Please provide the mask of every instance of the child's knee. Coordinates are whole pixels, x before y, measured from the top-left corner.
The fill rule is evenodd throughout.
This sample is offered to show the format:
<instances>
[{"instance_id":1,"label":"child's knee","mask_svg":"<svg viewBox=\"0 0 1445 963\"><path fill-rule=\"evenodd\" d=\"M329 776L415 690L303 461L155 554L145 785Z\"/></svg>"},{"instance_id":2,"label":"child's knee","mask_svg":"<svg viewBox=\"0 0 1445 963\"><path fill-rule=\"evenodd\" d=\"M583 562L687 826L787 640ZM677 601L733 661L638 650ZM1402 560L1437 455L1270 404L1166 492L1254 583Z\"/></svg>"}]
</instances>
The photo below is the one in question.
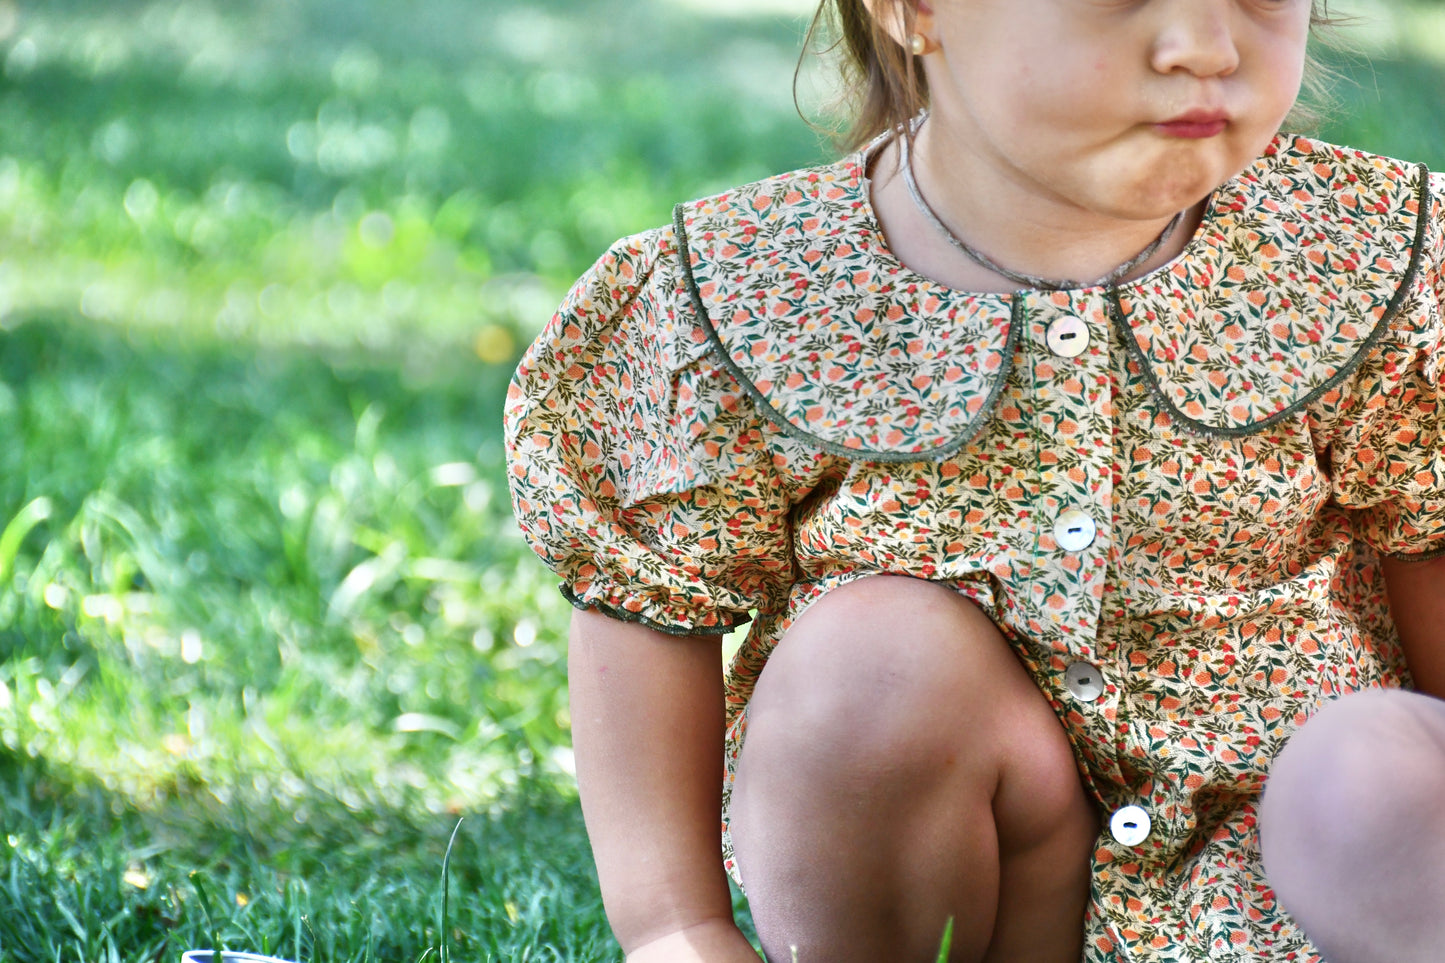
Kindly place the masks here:
<instances>
[{"instance_id":1,"label":"child's knee","mask_svg":"<svg viewBox=\"0 0 1445 963\"><path fill-rule=\"evenodd\" d=\"M812 758L833 765L841 755L866 768L873 762L895 769L915 760L924 765L956 738L959 715L969 713L970 668L982 661L1015 661L1000 633L975 606L946 586L912 578L879 576L844 585L814 603L799 619L770 656L749 706L749 740L775 720L773 743L784 737Z\"/></svg>"},{"instance_id":2,"label":"child's knee","mask_svg":"<svg viewBox=\"0 0 1445 963\"><path fill-rule=\"evenodd\" d=\"M1379 689L1351 694L1324 707L1293 735L1276 761L1270 781L1300 779L1317 786L1321 783L1362 795L1385 795L1378 790L1389 787L1408 792L1418 784L1445 779L1438 763L1445 746L1445 702L1412 691Z\"/></svg>"},{"instance_id":3,"label":"child's knee","mask_svg":"<svg viewBox=\"0 0 1445 963\"><path fill-rule=\"evenodd\" d=\"M910 578L873 577L841 587L817 602L801 617L770 657L750 704L747 753L759 761L765 755L799 773L822 773L829 779L895 782L903 786L931 784L936 778L963 778L1024 800L1024 810L1077 811L1081 795L1078 774L1062 726L1000 632L976 605L945 585Z\"/></svg>"},{"instance_id":4,"label":"child's knee","mask_svg":"<svg viewBox=\"0 0 1445 963\"><path fill-rule=\"evenodd\" d=\"M1301 849L1357 854L1378 849L1384 840L1400 838L1400 834L1445 832L1445 812L1437 802L1445 793L1445 702L1412 692L1397 690L1373 690L1347 696L1324 708L1294 735L1274 762L1262 804L1261 841L1267 864L1302 860Z\"/></svg>"}]
</instances>

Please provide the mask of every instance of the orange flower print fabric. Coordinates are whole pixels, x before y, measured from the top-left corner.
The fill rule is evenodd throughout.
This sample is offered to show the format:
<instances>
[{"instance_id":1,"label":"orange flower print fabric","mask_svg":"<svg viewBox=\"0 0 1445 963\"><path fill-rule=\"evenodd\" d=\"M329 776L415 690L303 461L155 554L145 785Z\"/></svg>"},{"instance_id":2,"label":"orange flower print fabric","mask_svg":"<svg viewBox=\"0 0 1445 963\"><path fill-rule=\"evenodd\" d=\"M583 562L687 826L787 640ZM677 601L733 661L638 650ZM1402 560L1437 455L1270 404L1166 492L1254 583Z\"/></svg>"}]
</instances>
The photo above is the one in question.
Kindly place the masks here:
<instances>
[{"instance_id":1,"label":"orange flower print fabric","mask_svg":"<svg viewBox=\"0 0 1445 963\"><path fill-rule=\"evenodd\" d=\"M891 255L870 209L862 154L678 207L675 224L620 242L584 277L520 364L506 416L515 509L523 530L575 603L678 634L712 634L753 619L727 675L729 733L725 801L747 723L746 703L774 645L805 607L846 581L883 571L942 581L977 602L1002 630L1062 721L1100 814L1086 961L1319 961L1319 955L1277 903L1260 867L1255 813L1271 760L1292 731L1326 702L1350 690L1409 684L1378 570L1379 553L1421 558L1445 552L1445 320L1445 180L1423 169L1305 139L1280 136L1254 165L1217 191L1183 256L1120 288L986 295L954 291L915 274Z\"/></svg>"}]
</instances>

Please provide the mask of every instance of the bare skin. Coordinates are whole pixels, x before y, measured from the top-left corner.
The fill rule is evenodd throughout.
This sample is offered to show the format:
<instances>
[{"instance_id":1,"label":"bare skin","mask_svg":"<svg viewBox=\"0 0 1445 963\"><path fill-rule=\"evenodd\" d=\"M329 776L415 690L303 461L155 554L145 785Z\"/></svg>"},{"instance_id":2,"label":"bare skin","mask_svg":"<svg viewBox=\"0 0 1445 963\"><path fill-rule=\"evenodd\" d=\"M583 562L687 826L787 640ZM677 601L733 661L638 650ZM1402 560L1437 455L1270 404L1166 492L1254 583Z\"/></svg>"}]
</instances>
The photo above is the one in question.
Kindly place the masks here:
<instances>
[{"instance_id":1,"label":"bare skin","mask_svg":"<svg viewBox=\"0 0 1445 963\"><path fill-rule=\"evenodd\" d=\"M814 605L780 644L751 703L748 738L734 798L734 840L768 958L830 961L934 959L946 918L956 918L953 961L1075 961L1079 955L1090 852L1099 828L1059 723L998 632L974 606L947 588L912 579L877 577L840 589ZM569 668L579 784L609 919L630 963L754 963L756 955L734 924L718 851L722 733L721 672L717 638L679 639L581 611L574 618Z\"/></svg>"},{"instance_id":2,"label":"bare skin","mask_svg":"<svg viewBox=\"0 0 1445 963\"><path fill-rule=\"evenodd\" d=\"M1388 558L1382 560L1392 613L1400 634L1416 689L1445 700L1445 556L1421 562L1414 562Z\"/></svg>"},{"instance_id":3,"label":"bare skin","mask_svg":"<svg viewBox=\"0 0 1445 963\"><path fill-rule=\"evenodd\" d=\"M1439 803L1445 796L1445 701L1409 691L1375 690L1349 695L1326 707L1294 736L1274 764L1261 809L1261 845L1266 871L1281 900L1330 963L1437 963L1445 940L1445 811Z\"/></svg>"},{"instance_id":4,"label":"bare skin","mask_svg":"<svg viewBox=\"0 0 1445 963\"><path fill-rule=\"evenodd\" d=\"M1099 818L1086 797L1061 725L995 628L971 603L944 586L899 577L874 577L833 591L804 614L769 659L750 705L748 727L733 797L733 834L740 869L769 960L830 961L933 961L947 918L955 918L952 960L1075 963L1080 956L1091 849L1099 829Z\"/></svg>"},{"instance_id":5,"label":"bare skin","mask_svg":"<svg viewBox=\"0 0 1445 963\"><path fill-rule=\"evenodd\" d=\"M1261 848L1267 874L1283 902L1331 963L1434 963L1445 943L1445 807L1445 694L1445 558L1424 562L1384 561L1392 612L1419 692L1373 691L1349 695L1324 709L1297 732L1275 762L1261 806Z\"/></svg>"},{"instance_id":6,"label":"bare skin","mask_svg":"<svg viewBox=\"0 0 1445 963\"><path fill-rule=\"evenodd\" d=\"M1166 261L1186 243L1202 199L1256 158L1276 132L1298 96L1309 30L1310 0L1151 0L1130 3L1066 0L866 0L869 8L905 47L914 32L923 38L925 53L919 60L928 82L931 112L918 137L914 166L923 194L950 230L1007 267L1047 278L1098 278L1139 252L1182 210L1193 218L1143 271ZM963 259L917 216L905 191L885 188L873 200L891 247L902 261L918 272L962 289L1007 292L1018 287ZM1221 127L1210 136L1176 137L1166 122L1197 110L1221 117ZM891 155L877 166L881 176L897 169ZM904 5L915 8L911 17L898 15Z\"/></svg>"},{"instance_id":7,"label":"bare skin","mask_svg":"<svg viewBox=\"0 0 1445 963\"><path fill-rule=\"evenodd\" d=\"M733 922L730 895L719 853L718 829L722 783L723 715L720 639L714 636L680 639L590 612L574 613L569 657L569 687L579 787L609 922L631 963L757 963L757 956Z\"/></svg>"}]
</instances>

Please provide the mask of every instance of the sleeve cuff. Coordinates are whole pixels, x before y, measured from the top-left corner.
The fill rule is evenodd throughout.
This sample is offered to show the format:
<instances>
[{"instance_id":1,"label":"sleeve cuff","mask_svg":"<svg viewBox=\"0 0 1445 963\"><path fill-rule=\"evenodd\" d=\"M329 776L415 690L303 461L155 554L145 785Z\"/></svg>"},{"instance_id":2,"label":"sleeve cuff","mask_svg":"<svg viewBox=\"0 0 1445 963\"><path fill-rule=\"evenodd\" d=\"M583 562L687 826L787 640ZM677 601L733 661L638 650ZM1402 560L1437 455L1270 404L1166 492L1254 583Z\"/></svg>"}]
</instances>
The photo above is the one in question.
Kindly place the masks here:
<instances>
[{"instance_id":1,"label":"sleeve cuff","mask_svg":"<svg viewBox=\"0 0 1445 963\"><path fill-rule=\"evenodd\" d=\"M1428 561L1438 558L1445 557L1445 541L1440 541L1423 550L1408 552L1380 552L1385 556L1403 562L1419 562Z\"/></svg>"},{"instance_id":2,"label":"sleeve cuff","mask_svg":"<svg viewBox=\"0 0 1445 963\"><path fill-rule=\"evenodd\" d=\"M615 620L639 624L659 632L674 636L723 635L751 621L751 616L746 614L716 615L715 620L704 624L681 625L661 622L629 609L599 600L580 598L566 582L558 585L561 594L577 609L595 611Z\"/></svg>"}]
</instances>

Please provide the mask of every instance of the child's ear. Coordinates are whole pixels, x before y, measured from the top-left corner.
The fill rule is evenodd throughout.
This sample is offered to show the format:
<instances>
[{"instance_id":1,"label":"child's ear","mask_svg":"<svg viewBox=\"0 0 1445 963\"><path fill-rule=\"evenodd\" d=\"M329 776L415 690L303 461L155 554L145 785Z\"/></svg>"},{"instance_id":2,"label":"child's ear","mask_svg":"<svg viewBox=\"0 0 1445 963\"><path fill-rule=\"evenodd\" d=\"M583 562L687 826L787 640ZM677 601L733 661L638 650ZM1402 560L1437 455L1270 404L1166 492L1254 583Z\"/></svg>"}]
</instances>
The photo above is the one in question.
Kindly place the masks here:
<instances>
[{"instance_id":1,"label":"child's ear","mask_svg":"<svg viewBox=\"0 0 1445 963\"><path fill-rule=\"evenodd\" d=\"M927 52L937 48L937 43L933 34L934 20L933 5L927 0L917 0L911 4L908 0L862 0L869 14L887 35L906 50L912 49L916 53L921 53L914 38L921 37Z\"/></svg>"}]
</instances>

